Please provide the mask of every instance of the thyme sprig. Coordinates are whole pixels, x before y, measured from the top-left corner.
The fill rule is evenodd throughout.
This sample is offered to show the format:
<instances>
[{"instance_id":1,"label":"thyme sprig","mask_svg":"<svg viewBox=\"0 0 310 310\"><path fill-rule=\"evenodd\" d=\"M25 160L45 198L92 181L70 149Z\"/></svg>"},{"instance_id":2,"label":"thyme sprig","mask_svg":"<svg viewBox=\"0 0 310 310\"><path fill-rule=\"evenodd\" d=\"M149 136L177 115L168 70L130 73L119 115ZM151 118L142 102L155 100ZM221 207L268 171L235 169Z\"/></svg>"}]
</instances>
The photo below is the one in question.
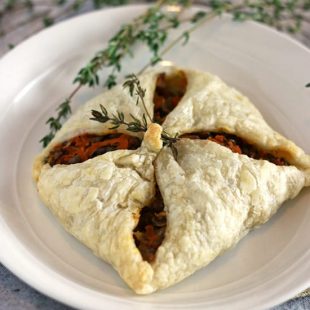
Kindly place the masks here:
<instances>
[{"instance_id":1,"label":"thyme sprig","mask_svg":"<svg viewBox=\"0 0 310 310\"><path fill-rule=\"evenodd\" d=\"M141 85L140 81L136 75L135 74L131 74L127 76L127 80L123 83L123 87L124 89L128 88L130 96L132 97L136 96L136 104L137 106L140 102L151 123L153 122L153 120L148 111L146 107L145 100L144 100L146 92L146 89L143 89ZM170 147L178 140L178 134L177 134L173 137L172 137L164 130L161 135L161 139L163 140L163 144ZM130 115L134 120L137 124L137 128L141 123L138 119L133 117L133 115ZM146 119L144 112L143 115L143 122L147 120ZM147 130L147 126L146 127L144 126Z\"/></svg>"},{"instance_id":2,"label":"thyme sprig","mask_svg":"<svg viewBox=\"0 0 310 310\"><path fill-rule=\"evenodd\" d=\"M94 87L100 84L99 71L105 68L109 68L110 72L105 80L102 84L109 88L113 87L117 82L117 77L122 68L122 61L126 55L134 56L133 47L138 43L147 46L151 53L151 58L149 62L139 73L143 72L148 66L156 64L165 54L179 43L186 44L190 37L190 34L209 20L224 13L230 13L235 21L253 20L264 23L285 31L296 32L300 30L307 11L310 11L310 0L244 0L233 3L227 0L210 0L206 3L210 9L205 12L199 12L195 14L190 18L182 19L179 13L172 14L168 12L164 12L163 8L166 4L170 4L172 0L161 0L143 14L134 19L131 23L122 26L120 30L109 40L107 48L100 51L79 71L73 82L78 85L59 107L57 116L47 123L50 127L50 133L40 140L45 147L53 137L56 131L60 128L63 121L70 113L64 113L63 107L69 105L76 93L84 86ZM167 40L170 30L177 28L181 25L189 22L191 23L188 29L180 34L177 38L172 41L163 49L162 49ZM188 0L174 0L174 3L185 9L188 5Z\"/></svg>"},{"instance_id":3,"label":"thyme sprig","mask_svg":"<svg viewBox=\"0 0 310 310\"><path fill-rule=\"evenodd\" d=\"M122 125L124 125L126 130L132 132L145 132L147 129L147 123L146 118L144 113L141 121L133 115L129 114L133 121L126 122L125 119L124 113L119 111L115 114L111 114L110 116L107 110L104 106L100 104L100 107L101 111L93 110L91 111L92 117L89 119L102 123L111 122L112 126L112 127L108 128L113 130L118 128Z\"/></svg>"},{"instance_id":4,"label":"thyme sprig","mask_svg":"<svg viewBox=\"0 0 310 310\"><path fill-rule=\"evenodd\" d=\"M248 5L241 5L240 7L233 11L233 16L235 20L240 21L248 20L252 20L266 24L281 30L293 33L298 32L301 28L303 20L305 16L305 12L309 10L310 6L310 0L261 0L259 1L248 1Z\"/></svg>"},{"instance_id":5,"label":"thyme sprig","mask_svg":"<svg viewBox=\"0 0 310 310\"><path fill-rule=\"evenodd\" d=\"M108 111L104 106L100 104L100 111L94 109L91 111L92 117L89 119L102 123L111 122L112 127L108 128L113 130L118 128L124 124L126 131L137 132L146 132L148 127L147 120L144 112L142 115L142 121L130 113L131 121L125 121L125 116L123 112L117 111L117 113L109 115ZM131 97L136 97L136 102L137 106L140 103L148 116L150 122L152 123L152 119L149 114L147 110L144 98L145 98L146 90L142 88L141 84L139 80L135 74L131 74L123 84L124 89L128 88ZM173 138L164 130L161 135L161 139L163 140L163 144L173 148L173 144L179 139L177 133ZM174 154L176 149L173 149Z\"/></svg>"},{"instance_id":6,"label":"thyme sprig","mask_svg":"<svg viewBox=\"0 0 310 310\"><path fill-rule=\"evenodd\" d=\"M132 121L129 122L125 121L124 113L119 111L115 114L109 115L108 111L104 106L100 104L100 111L94 110L91 111L92 117L89 119L92 120L97 121L102 123L111 122L113 126L109 128L113 130L118 128L122 125L126 126L126 131L137 132L145 132L147 129L147 122L146 117L144 112L142 116L142 121L137 118L134 115L130 114ZM152 122L152 119L148 113L145 103L144 98L145 98L146 90L142 88L139 79L132 73L123 84L124 89L128 88L130 96L132 97L136 96L136 105L141 104L144 110L147 114L149 118L150 122Z\"/></svg>"},{"instance_id":7,"label":"thyme sprig","mask_svg":"<svg viewBox=\"0 0 310 310\"><path fill-rule=\"evenodd\" d=\"M89 119L95 121L102 123L110 122L112 126L108 128L112 130L117 129L123 125L126 131L133 132L146 132L148 124L144 112L142 116L142 121L130 113L131 121L126 121L124 113L119 111L115 114L109 114L107 110L104 106L100 104L100 111L96 110L91 110L92 117ZM179 140L177 133L173 138L167 132L163 131L161 135L161 139L162 139L165 146L173 147L173 144Z\"/></svg>"},{"instance_id":8,"label":"thyme sprig","mask_svg":"<svg viewBox=\"0 0 310 310\"><path fill-rule=\"evenodd\" d=\"M183 22L187 22L187 20L183 21L179 19L177 14L166 13L162 11L162 6L172 0L162 0L148 10L143 14L134 19L131 23L122 26L118 32L109 40L107 48L98 52L89 62L86 66L79 71L73 82L91 87L99 85L100 81L98 72L104 68L110 68L110 72L103 84L108 88L113 87L117 82L117 74L121 71L122 65L122 61L125 56L134 56L133 46L138 42L147 47L151 53L151 63L154 64L161 60L158 54L160 49L166 41L169 30L177 27ZM182 0L174 0L178 2Z\"/></svg>"}]
</instances>

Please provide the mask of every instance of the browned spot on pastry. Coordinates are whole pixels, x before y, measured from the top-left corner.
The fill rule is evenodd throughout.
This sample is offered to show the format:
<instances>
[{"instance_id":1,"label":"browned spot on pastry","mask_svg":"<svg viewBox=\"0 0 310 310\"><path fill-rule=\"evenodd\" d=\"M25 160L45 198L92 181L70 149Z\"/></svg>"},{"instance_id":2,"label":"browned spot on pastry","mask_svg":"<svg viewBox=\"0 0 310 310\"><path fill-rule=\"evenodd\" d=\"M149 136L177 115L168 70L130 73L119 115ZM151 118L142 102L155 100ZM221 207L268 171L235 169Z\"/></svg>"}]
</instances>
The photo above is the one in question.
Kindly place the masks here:
<instances>
[{"instance_id":1,"label":"browned spot on pastry","mask_svg":"<svg viewBox=\"0 0 310 310\"><path fill-rule=\"evenodd\" d=\"M66 164L64 165L79 163L83 162L87 160L111 151L123 149L127 149L131 150L136 149L141 145L141 141L139 138L125 134L119 133L115 133L111 134L103 135L87 134L79 135L56 146L52 149L47 158L46 161L48 163L52 166L58 164Z\"/></svg>"},{"instance_id":2,"label":"browned spot on pastry","mask_svg":"<svg viewBox=\"0 0 310 310\"><path fill-rule=\"evenodd\" d=\"M159 74L157 78L155 91L153 100L154 104L154 121L159 124L163 123L166 117L177 105L185 93L187 85L187 79L185 73L182 71L178 71L174 73L169 75L163 73Z\"/></svg>"},{"instance_id":3,"label":"browned spot on pastry","mask_svg":"<svg viewBox=\"0 0 310 310\"><path fill-rule=\"evenodd\" d=\"M246 155L254 159L263 159L280 166L286 165L290 165L283 157L277 156L278 153L273 154L269 152L263 150L259 150L256 146L247 142L241 138L235 135L221 132L196 132L194 133L190 133L182 135L181 138L200 139L207 139L222 145L230 149L232 152Z\"/></svg>"},{"instance_id":4,"label":"browned spot on pastry","mask_svg":"<svg viewBox=\"0 0 310 310\"><path fill-rule=\"evenodd\" d=\"M151 263L155 260L156 251L161 244L164 238L165 234L167 220L166 219L166 213L164 210L164 206L162 197L158 188L156 188L156 193L154 198L152 202L149 206L145 206L141 211L139 221L133 233L135 243L141 254L143 259Z\"/></svg>"}]
</instances>

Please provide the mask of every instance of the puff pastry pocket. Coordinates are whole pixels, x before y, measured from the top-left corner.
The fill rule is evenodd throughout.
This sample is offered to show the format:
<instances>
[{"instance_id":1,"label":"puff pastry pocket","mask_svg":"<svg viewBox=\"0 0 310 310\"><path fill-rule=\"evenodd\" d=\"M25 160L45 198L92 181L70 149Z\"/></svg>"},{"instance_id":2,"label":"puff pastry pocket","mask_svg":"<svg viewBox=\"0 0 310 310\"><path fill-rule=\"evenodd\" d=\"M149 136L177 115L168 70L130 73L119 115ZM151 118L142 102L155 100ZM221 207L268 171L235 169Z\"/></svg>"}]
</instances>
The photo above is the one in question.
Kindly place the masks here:
<instances>
[{"instance_id":1,"label":"puff pastry pocket","mask_svg":"<svg viewBox=\"0 0 310 310\"><path fill-rule=\"evenodd\" d=\"M157 250L165 236L166 219L160 195L156 183L153 163L157 155L154 150L160 151L162 144L160 137L161 131L160 125L152 124L146 133L143 142L137 137L117 132L100 135L88 134L78 135L55 146L48 146L36 160L34 164L34 173L39 194L43 202L54 214L62 224L65 229L93 251L99 257L113 266L128 285L138 293L150 293L157 289L151 285L154 272L152 264L155 259ZM152 226L151 237L159 238L154 245L154 239L146 245L145 230L149 231L150 223Z\"/></svg>"},{"instance_id":2,"label":"puff pastry pocket","mask_svg":"<svg viewBox=\"0 0 310 310\"><path fill-rule=\"evenodd\" d=\"M209 263L216 257L235 244L251 229L266 222L285 200L295 197L303 187L310 185L310 157L294 144L271 129L248 99L210 74L174 67L164 68L158 67L139 77L142 88L146 88L145 105L156 123L149 124L146 132L137 133L127 132L121 126L117 131L109 129L111 124L91 121L91 110L98 110L101 104L111 113L123 112L126 120L132 115L141 120L143 110L122 86L118 86L91 100L78 110L67 122L48 146L35 160L33 174L41 198L47 207L52 211L67 230L101 258L112 265L128 285L138 294L146 294L173 285ZM179 133L180 140L171 147L163 147L162 133Z\"/></svg>"},{"instance_id":3,"label":"puff pastry pocket","mask_svg":"<svg viewBox=\"0 0 310 310\"><path fill-rule=\"evenodd\" d=\"M154 153L147 153L141 148L135 151L125 150L113 151L79 163L69 165L57 164L52 167L48 164L44 165L41 170L37 185L40 196L44 203L56 216L65 228L69 232L94 252L98 256L113 266L127 283L136 290L149 281L153 274L153 270L147 262L143 260L133 238L133 231L137 224L141 208L150 203L155 191L154 171L152 163L155 157Z\"/></svg>"},{"instance_id":4,"label":"puff pastry pocket","mask_svg":"<svg viewBox=\"0 0 310 310\"><path fill-rule=\"evenodd\" d=\"M264 150L272 152L287 159L290 163L302 168L310 167L310 157L305 155L303 151L291 141L287 139L272 129L266 122L261 114L248 98L232 87L225 84L220 78L209 73L190 70L184 70L187 81L187 85L186 92L176 108L166 117L163 127L170 135L204 131L213 132L224 132L228 134L233 134Z\"/></svg>"},{"instance_id":5,"label":"puff pastry pocket","mask_svg":"<svg viewBox=\"0 0 310 310\"><path fill-rule=\"evenodd\" d=\"M156 160L156 178L163 197L167 211L167 224L166 236L162 245L158 250L158 255L155 267L155 276L159 287L165 287L176 283L209 263L216 257L236 244L251 229L266 222L274 214L284 201L294 198L304 186L309 185L309 172L300 170L293 166L279 166L264 160L256 160L233 152L229 149L212 141L183 139L176 144L177 154L177 161L169 148L163 149Z\"/></svg>"}]
</instances>

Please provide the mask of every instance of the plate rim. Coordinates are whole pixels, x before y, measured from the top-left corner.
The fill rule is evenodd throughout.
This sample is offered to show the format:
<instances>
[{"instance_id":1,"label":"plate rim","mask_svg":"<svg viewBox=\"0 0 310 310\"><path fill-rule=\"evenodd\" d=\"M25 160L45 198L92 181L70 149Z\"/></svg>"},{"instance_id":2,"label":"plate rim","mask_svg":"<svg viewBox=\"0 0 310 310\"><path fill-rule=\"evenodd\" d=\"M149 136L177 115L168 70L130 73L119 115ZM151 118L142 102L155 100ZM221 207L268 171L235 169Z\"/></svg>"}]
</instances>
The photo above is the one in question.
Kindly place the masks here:
<instances>
[{"instance_id":1,"label":"plate rim","mask_svg":"<svg viewBox=\"0 0 310 310\"><path fill-rule=\"evenodd\" d=\"M67 26L69 24L74 20L85 18L89 19L92 14L106 14L110 10L126 10L129 8L136 9L146 8L150 6L146 4L132 4L114 8L110 8L84 14L63 21L47 29L41 31L26 40L4 55L0 60L0 66L7 61L10 61L11 56L13 59L15 54L30 46L34 40L39 38L43 33L44 35L50 31L55 31L56 28L60 29ZM70 306L80 307L82 303L72 303L72 299L67 300L63 294L55 294L55 289L47 290L38 283L33 281L30 275L25 272L20 271L17 274L14 264L11 264L8 256L6 256L1 250L0 255L0 260L2 264L14 274L25 282L30 286L41 292L41 293L59 301ZM250 21L248 22L256 25L256 27L260 27L265 31L271 32L279 38L280 37L290 43L295 45L295 46L304 50L310 55L310 49L287 35L265 25ZM307 286L310 286L310 278L306 286L302 285L294 290L294 294L298 293ZM20 240L16 239L16 241L22 249L18 251L26 250L31 257L35 259L35 257L24 248ZM292 294L288 294L291 296L285 296L279 297L277 303L284 301L292 296ZM5 229L6 223L0 217L0 230ZM6 229L12 233L11 240L17 237L10 230L8 225ZM102 292L103 295L106 295L107 299L111 299L111 296L107 295ZM45 266L47 268L56 275L56 272ZM272 303L264 305L265 306L274 305L273 301ZM65 280L73 284L75 283L67 279ZM121 302L120 298L116 301ZM82 286L78 285L79 287L83 288ZM88 302L86 306L89 306ZM110 305L114 307L114 304Z\"/></svg>"}]
</instances>

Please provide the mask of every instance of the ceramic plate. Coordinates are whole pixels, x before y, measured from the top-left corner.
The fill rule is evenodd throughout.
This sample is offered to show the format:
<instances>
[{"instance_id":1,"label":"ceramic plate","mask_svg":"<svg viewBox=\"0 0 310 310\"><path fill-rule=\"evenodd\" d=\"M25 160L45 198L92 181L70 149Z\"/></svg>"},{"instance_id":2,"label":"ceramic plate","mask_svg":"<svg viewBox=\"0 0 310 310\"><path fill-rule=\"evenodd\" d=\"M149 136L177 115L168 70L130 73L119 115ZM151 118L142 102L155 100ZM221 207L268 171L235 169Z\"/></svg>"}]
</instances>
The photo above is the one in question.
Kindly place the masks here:
<instances>
[{"instance_id":1,"label":"ceramic plate","mask_svg":"<svg viewBox=\"0 0 310 310\"><path fill-rule=\"evenodd\" d=\"M73 19L41 32L17 47L0 61L0 198L0 259L5 266L30 285L45 294L74 307L92 309L146 309L175 308L249 309L266 308L282 302L310 286L310 225L310 190L305 190L295 199L285 204L267 224L251 233L235 247L206 267L179 284L149 296L137 296L127 287L110 266L97 258L85 247L67 233L39 200L31 175L32 161L41 148L38 141L47 131L45 122L61 101L73 88L72 81L78 69L98 50L106 46L108 38L124 23L145 10L145 6L130 6L96 12ZM310 54L307 49L287 37L268 28L251 22L241 24L231 22L228 16L211 22L193 34L190 41L186 46L174 49L164 58L179 65L212 72L240 90L254 102L271 125L310 153L310 90L304 87L310 80ZM137 49L135 61L127 59L124 66L126 73L139 70L144 65L148 57L145 50ZM86 89L79 93L74 102L75 108L99 92L100 88L94 90Z\"/></svg>"}]
</instances>

